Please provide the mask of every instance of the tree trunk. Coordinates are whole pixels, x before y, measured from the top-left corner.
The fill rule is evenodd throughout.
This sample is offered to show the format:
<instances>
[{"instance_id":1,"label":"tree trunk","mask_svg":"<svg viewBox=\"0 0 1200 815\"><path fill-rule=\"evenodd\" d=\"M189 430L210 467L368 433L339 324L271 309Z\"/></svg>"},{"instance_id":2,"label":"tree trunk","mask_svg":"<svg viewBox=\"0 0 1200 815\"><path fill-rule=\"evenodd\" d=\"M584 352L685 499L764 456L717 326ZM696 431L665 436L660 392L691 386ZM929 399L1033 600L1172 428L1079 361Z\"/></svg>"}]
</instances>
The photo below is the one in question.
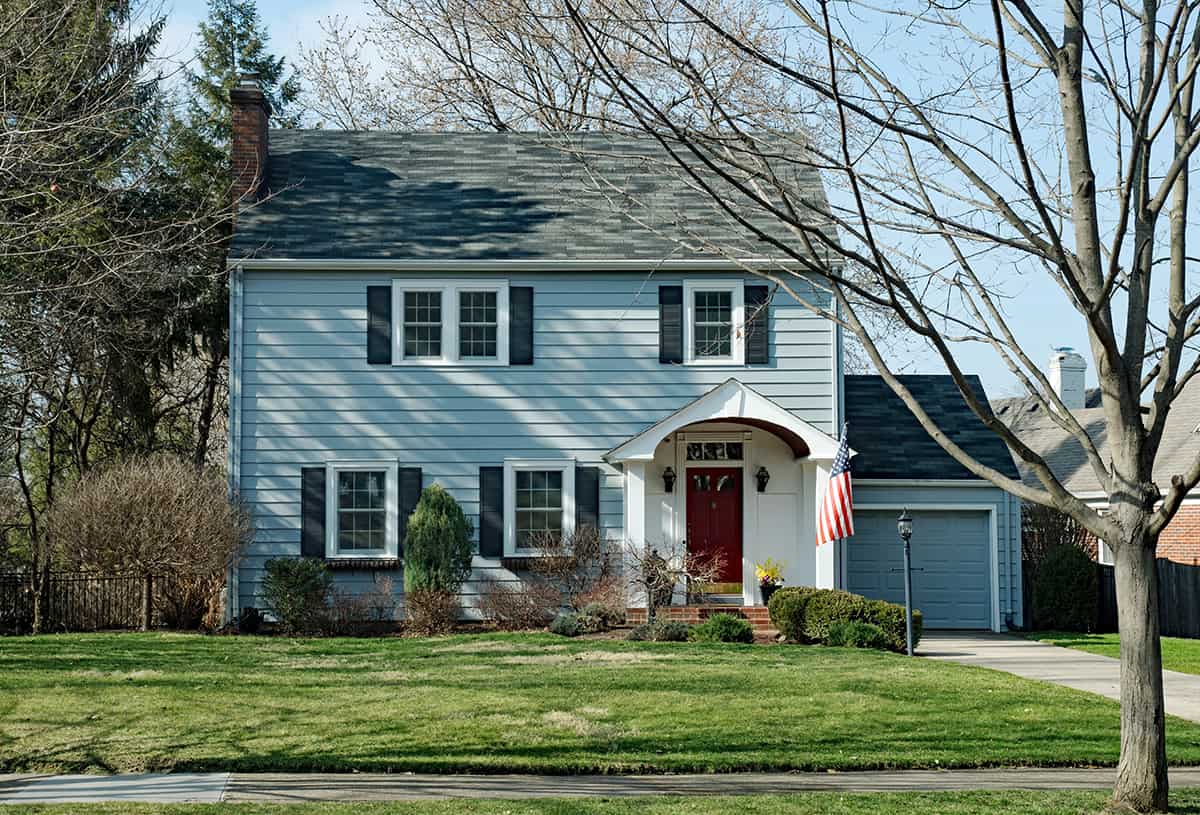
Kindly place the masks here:
<instances>
[{"instance_id":1,"label":"tree trunk","mask_svg":"<svg viewBox=\"0 0 1200 815\"><path fill-rule=\"evenodd\" d=\"M1165 719L1158 609L1158 582L1153 541L1142 533L1114 548L1115 572L1120 640L1121 749L1113 803L1139 812L1166 811L1168 802L1168 782L1165 743Z\"/></svg>"}]
</instances>

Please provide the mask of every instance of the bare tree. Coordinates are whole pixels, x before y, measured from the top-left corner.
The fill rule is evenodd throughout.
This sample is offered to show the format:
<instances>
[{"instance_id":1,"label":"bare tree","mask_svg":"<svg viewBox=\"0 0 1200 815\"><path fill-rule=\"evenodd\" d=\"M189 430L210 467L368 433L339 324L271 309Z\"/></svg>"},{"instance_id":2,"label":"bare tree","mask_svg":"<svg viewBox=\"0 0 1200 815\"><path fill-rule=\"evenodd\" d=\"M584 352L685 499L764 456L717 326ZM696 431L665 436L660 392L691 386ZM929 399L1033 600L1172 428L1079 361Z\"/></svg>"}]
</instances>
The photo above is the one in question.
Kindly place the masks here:
<instances>
[{"instance_id":1,"label":"bare tree","mask_svg":"<svg viewBox=\"0 0 1200 815\"><path fill-rule=\"evenodd\" d=\"M752 268L855 335L875 368L935 440L969 471L1026 501L1060 510L1114 549L1120 614L1122 677L1121 755L1114 802L1139 811L1166 808L1168 796L1155 563L1156 540L1200 478L1200 458L1180 466L1165 485L1154 482L1165 422L1200 367L1193 340L1200 331L1200 302L1188 247L1189 196L1200 129L1195 93L1200 60L1200 5L1188 2L1127 4L1118 0L1066 0L1055 13L1015 0L973 4L879 5L851 0L785 0L777 28L791 32L782 48L749 41L696 0L596 0L561 4L629 118L652 137L696 191L775 259ZM969 386L960 362L967 347L988 349L1085 452L1107 495L1108 511L1102 515L1065 487L1050 468ZM871 321L879 313L893 315L943 366L980 422L1000 436L1036 479L1034 486L983 464L954 442L897 377ZM1054 295L1034 307L1085 327L1106 417L1107 446L1103 454L1058 397L1010 317L1027 282L1041 277ZM679 29L716 34L749 65L788 87L792 109L809 112L804 128L785 133L753 109L728 100L697 69ZM679 116L626 67L629 53L673 75L693 97L711 102L708 121ZM742 245L717 243L709 248L742 260ZM826 181L829 199L811 184L814 172Z\"/></svg>"},{"instance_id":2,"label":"bare tree","mask_svg":"<svg viewBox=\"0 0 1200 815\"><path fill-rule=\"evenodd\" d=\"M648 621L654 621L659 608L671 605L675 595L681 592L687 602L703 602L709 586L718 581L724 565L723 557L719 554L703 554L690 551L684 541L665 541L660 545L652 546L643 542L630 541L625 544L623 553L625 576L634 599L645 603Z\"/></svg>"},{"instance_id":3,"label":"bare tree","mask_svg":"<svg viewBox=\"0 0 1200 815\"><path fill-rule=\"evenodd\" d=\"M637 127L589 43L556 0L369 0L372 11L368 25L359 28L336 16L324 21L325 42L303 52L300 68L310 88L307 104L321 119L347 129L442 129L567 131ZM657 26L691 54L695 69L721 98L781 126L793 112L785 85L771 71L746 60L717 32L643 14L640 21ZM696 123L712 116L713 100L695 96L655 59L649 59L636 48L623 48L613 38L603 60L614 62L665 110ZM711 0L705 10L755 47L777 48L779 38L762 6L732 0ZM601 30L611 24L601 3L576 9Z\"/></svg>"}]
</instances>

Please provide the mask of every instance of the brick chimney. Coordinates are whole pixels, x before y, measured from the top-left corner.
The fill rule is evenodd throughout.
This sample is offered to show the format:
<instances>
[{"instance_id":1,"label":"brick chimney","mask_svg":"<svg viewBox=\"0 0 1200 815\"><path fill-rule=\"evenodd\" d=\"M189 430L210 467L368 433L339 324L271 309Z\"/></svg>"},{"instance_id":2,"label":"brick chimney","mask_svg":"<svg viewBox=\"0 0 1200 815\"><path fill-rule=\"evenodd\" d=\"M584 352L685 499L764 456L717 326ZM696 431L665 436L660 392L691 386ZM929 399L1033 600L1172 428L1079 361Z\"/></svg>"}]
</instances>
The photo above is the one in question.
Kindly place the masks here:
<instances>
[{"instance_id":1,"label":"brick chimney","mask_svg":"<svg viewBox=\"0 0 1200 815\"><path fill-rule=\"evenodd\" d=\"M254 201L258 194L260 184L265 174L269 150L268 124L271 111L270 104L261 89L257 73L241 73L238 82L230 91L232 115L231 165L233 178L232 195L235 206L241 200Z\"/></svg>"},{"instance_id":2,"label":"brick chimney","mask_svg":"<svg viewBox=\"0 0 1200 815\"><path fill-rule=\"evenodd\" d=\"M1052 386L1068 410L1073 411L1085 408L1085 375L1087 366L1086 359L1069 347L1054 348L1049 365L1049 378Z\"/></svg>"}]
</instances>

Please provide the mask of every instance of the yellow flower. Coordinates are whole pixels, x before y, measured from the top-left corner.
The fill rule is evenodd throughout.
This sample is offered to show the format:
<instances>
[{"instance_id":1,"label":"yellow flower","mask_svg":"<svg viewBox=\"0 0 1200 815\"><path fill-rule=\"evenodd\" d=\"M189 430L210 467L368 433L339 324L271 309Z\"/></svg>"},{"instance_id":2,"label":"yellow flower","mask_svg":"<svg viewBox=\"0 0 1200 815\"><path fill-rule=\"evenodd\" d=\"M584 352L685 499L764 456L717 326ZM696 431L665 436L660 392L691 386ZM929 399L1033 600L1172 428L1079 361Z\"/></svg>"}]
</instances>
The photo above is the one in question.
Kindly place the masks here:
<instances>
[{"instance_id":1,"label":"yellow flower","mask_svg":"<svg viewBox=\"0 0 1200 815\"><path fill-rule=\"evenodd\" d=\"M783 575L786 563L776 561L771 557L762 562L755 564L756 577L760 583L772 583L776 584L784 582Z\"/></svg>"}]
</instances>

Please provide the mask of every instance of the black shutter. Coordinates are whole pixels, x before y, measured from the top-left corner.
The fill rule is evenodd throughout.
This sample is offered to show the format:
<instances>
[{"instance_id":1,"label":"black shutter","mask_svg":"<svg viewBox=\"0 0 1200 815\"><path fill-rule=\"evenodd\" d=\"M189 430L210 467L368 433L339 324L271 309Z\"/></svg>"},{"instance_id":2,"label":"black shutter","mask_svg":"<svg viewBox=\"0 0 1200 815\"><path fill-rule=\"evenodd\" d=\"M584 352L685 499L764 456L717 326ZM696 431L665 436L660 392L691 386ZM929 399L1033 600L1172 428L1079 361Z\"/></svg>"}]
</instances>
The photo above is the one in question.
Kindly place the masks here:
<instances>
[{"instance_id":1,"label":"black shutter","mask_svg":"<svg viewBox=\"0 0 1200 815\"><path fill-rule=\"evenodd\" d=\"M509 289L509 309L510 313L509 330L509 364L514 365L532 365L534 361L534 313L533 288L514 286Z\"/></svg>"},{"instance_id":2,"label":"black shutter","mask_svg":"<svg viewBox=\"0 0 1200 815\"><path fill-rule=\"evenodd\" d=\"M390 286L367 286L367 360L369 364L388 364L392 363L391 346L391 328L392 294Z\"/></svg>"},{"instance_id":3,"label":"black shutter","mask_svg":"<svg viewBox=\"0 0 1200 815\"><path fill-rule=\"evenodd\" d=\"M659 286L659 331L660 363L670 363L681 364L683 360L684 315L682 286Z\"/></svg>"},{"instance_id":4,"label":"black shutter","mask_svg":"<svg viewBox=\"0 0 1200 815\"><path fill-rule=\"evenodd\" d=\"M399 554L403 556L408 521L420 498L422 490L422 470L418 467L399 468L398 488L399 518L398 536L399 540Z\"/></svg>"},{"instance_id":5,"label":"black shutter","mask_svg":"<svg viewBox=\"0 0 1200 815\"><path fill-rule=\"evenodd\" d=\"M503 555L504 543L504 504L503 467L481 467L479 474L480 507L479 524L480 556L490 558L498 558Z\"/></svg>"},{"instance_id":6,"label":"black shutter","mask_svg":"<svg viewBox=\"0 0 1200 815\"><path fill-rule=\"evenodd\" d=\"M744 306L746 318L745 359L746 364L769 364L769 291L766 285L745 285L744 290Z\"/></svg>"},{"instance_id":7,"label":"black shutter","mask_svg":"<svg viewBox=\"0 0 1200 815\"><path fill-rule=\"evenodd\" d=\"M301 468L301 555L305 557L324 557L325 553L326 499L326 467Z\"/></svg>"},{"instance_id":8,"label":"black shutter","mask_svg":"<svg viewBox=\"0 0 1200 815\"><path fill-rule=\"evenodd\" d=\"M576 467L575 480L576 528L590 527L599 530L599 481L600 469L596 467Z\"/></svg>"}]
</instances>

